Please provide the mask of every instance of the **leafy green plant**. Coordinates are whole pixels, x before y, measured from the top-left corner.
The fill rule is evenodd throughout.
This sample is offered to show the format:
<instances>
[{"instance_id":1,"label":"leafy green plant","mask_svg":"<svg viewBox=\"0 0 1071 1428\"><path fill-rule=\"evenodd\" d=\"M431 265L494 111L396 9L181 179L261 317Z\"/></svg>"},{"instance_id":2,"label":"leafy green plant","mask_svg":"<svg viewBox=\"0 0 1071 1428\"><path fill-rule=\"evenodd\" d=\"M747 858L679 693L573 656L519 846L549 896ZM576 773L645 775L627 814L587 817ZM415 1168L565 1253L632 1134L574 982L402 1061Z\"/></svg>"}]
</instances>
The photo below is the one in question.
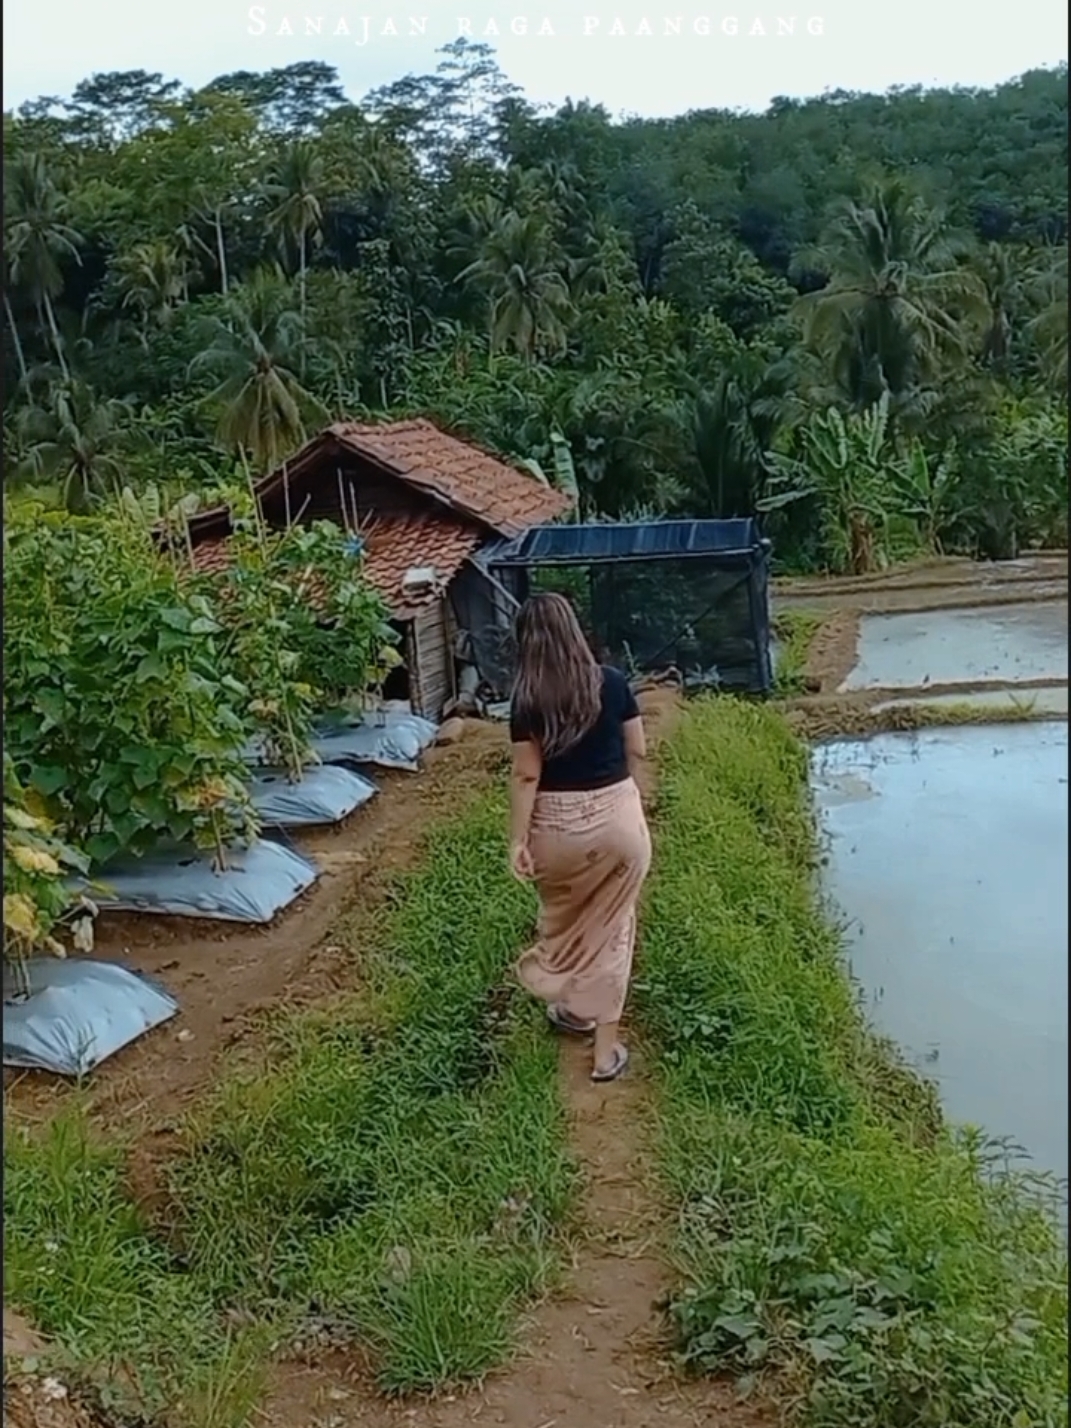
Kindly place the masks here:
<instances>
[{"instance_id":1,"label":"leafy green plant","mask_svg":"<svg viewBox=\"0 0 1071 1428\"><path fill-rule=\"evenodd\" d=\"M864 413L843 415L834 406L811 417L799 430L800 455L790 457L777 451L768 453L770 474L767 496L755 504L766 513L807 497L817 502L828 557L834 569L860 574L888 564L887 525L894 499L892 471L896 460L887 438L889 409L886 396Z\"/></svg>"},{"instance_id":2,"label":"leafy green plant","mask_svg":"<svg viewBox=\"0 0 1071 1428\"><path fill-rule=\"evenodd\" d=\"M380 596L361 578L359 551L349 537L331 521L268 532L255 517L240 518L229 542L230 561L224 570L200 581L212 601L220 622L222 654L227 667L249 692L243 711L264 740L268 759L285 767L295 780L314 757L310 744L315 713L365 689L378 678L384 652L396 639Z\"/></svg>"},{"instance_id":3,"label":"leafy green plant","mask_svg":"<svg viewBox=\"0 0 1071 1428\"><path fill-rule=\"evenodd\" d=\"M99 866L122 850L142 854L162 838L191 839L225 861L227 843L256 833L239 751L246 733L239 712L246 690L222 671L218 621L204 595L184 588L175 570L158 557L148 534L125 521L108 518L73 519L52 513L24 512L5 523L4 733L16 772L60 830Z\"/></svg>"},{"instance_id":4,"label":"leafy green plant","mask_svg":"<svg viewBox=\"0 0 1071 1428\"><path fill-rule=\"evenodd\" d=\"M88 859L57 836L51 822L39 812L32 811L29 799L17 776L13 759L4 749L4 902L4 958L19 964L37 949L63 956L66 950L52 934L57 924L74 900L64 881L70 874L88 871Z\"/></svg>"},{"instance_id":5,"label":"leafy green plant","mask_svg":"<svg viewBox=\"0 0 1071 1428\"><path fill-rule=\"evenodd\" d=\"M932 456L916 438L911 443L904 458L894 463L890 470L892 494L897 511L914 522L923 548L928 554L938 555L943 553L943 540L962 512L958 502L959 458L955 446L950 444L941 455Z\"/></svg>"},{"instance_id":6,"label":"leafy green plant","mask_svg":"<svg viewBox=\"0 0 1071 1428\"><path fill-rule=\"evenodd\" d=\"M580 495L575 466L569 444L563 435L556 428L551 431L549 438L552 453L554 480L555 487L569 497L573 503L573 520L580 520ZM533 458L525 458L520 463L545 485L551 484L540 463Z\"/></svg>"}]
</instances>

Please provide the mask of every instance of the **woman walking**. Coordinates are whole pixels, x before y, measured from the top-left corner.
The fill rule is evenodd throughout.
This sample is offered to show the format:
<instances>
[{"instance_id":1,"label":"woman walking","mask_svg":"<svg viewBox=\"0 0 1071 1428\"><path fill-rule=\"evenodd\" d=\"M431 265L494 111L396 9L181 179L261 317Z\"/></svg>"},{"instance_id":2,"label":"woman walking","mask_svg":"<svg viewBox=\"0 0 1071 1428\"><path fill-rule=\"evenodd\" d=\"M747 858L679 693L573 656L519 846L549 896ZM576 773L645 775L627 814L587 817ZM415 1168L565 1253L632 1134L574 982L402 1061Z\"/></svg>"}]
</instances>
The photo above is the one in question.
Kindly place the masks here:
<instances>
[{"instance_id":1,"label":"woman walking","mask_svg":"<svg viewBox=\"0 0 1071 1428\"><path fill-rule=\"evenodd\" d=\"M548 1003L548 1015L556 1029L581 1035L594 1033L593 1081L616 1079L628 1065L628 1052L617 1034L630 979L635 939L637 901L650 864L651 843L635 775L646 753L643 726L632 690L622 672L596 662L569 602L556 594L536 594L521 607L516 626L518 665L512 696L511 865L516 877L535 880L541 904L537 943L520 957L516 971L525 988Z\"/></svg>"}]
</instances>

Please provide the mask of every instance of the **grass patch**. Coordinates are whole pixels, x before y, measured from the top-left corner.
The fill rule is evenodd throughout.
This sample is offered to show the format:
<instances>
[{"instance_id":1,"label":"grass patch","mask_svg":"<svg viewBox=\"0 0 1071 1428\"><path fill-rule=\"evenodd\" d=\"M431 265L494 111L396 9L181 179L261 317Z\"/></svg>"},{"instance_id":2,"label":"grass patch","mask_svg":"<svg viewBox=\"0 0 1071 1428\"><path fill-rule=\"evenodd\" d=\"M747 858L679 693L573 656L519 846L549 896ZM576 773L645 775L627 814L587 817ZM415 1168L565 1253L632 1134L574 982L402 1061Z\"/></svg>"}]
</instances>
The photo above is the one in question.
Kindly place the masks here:
<instances>
[{"instance_id":1,"label":"grass patch","mask_svg":"<svg viewBox=\"0 0 1071 1428\"><path fill-rule=\"evenodd\" d=\"M662 755L657 868L650 891L637 1011L654 1051L659 1098L661 1164L679 1212L676 1250L682 1282L672 1308L685 1359L697 1369L749 1376L771 1372L794 1420L813 1428L1047 1428L1067 1423L1067 1261L1051 1212L1024 1180L995 1174L977 1137L949 1135L935 1119L932 1093L868 1036L816 892L817 845L808 792L806 754L776 711L725 699L695 705Z\"/></svg>"},{"instance_id":2,"label":"grass patch","mask_svg":"<svg viewBox=\"0 0 1071 1428\"><path fill-rule=\"evenodd\" d=\"M533 900L506 872L504 800L497 794L430 838L421 868L403 880L377 926L378 945L358 948L369 989L331 1012L291 1016L281 1023L270 1070L232 1076L188 1130L186 1151L172 1167L169 1223L146 1228L124 1198L115 1157L80 1144L93 1176L57 1154L56 1129L43 1139L12 1133L5 1138L6 1294L47 1331L94 1362L122 1348L175 1399L191 1361L188 1343L205 1332L202 1358L221 1363L223 1323L243 1323L283 1338L328 1336L365 1347L387 1391L423 1389L478 1376L510 1353L517 1313L554 1282L575 1183L558 1089L556 1049L536 1008L507 983L507 969L532 926ZM64 1284L47 1278L48 1239L64 1244Z\"/></svg>"},{"instance_id":3,"label":"grass patch","mask_svg":"<svg viewBox=\"0 0 1071 1428\"><path fill-rule=\"evenodd\" d=\"M122 1421L155 1420L167 1410L190 1428L228 1428L245 1422L259 1395L264 1334L254 1327L228 1329L204 1285L183 1270L159 1239L150 1234L125 1190L122 1147L95 1144L80 1106L75 1103L36 1135L4 1116L4 1299L28 1313L37 1329L57 1340L60 1362L97 1393L103 1408L119 1410Z\"/></svg>"},{"instance_id":4,"label":"grass patch","mask_svg":"<svg viewBox=\"0 0 1071 1428\"><path fill-rule=\"evenodd\" d=\"M812 644L817 633L828 619L828 615L810 611L789 609L781 612L772 620L772 634L777 643L777 663L774 675L774 695L779 698L795 697L805 692L805 673Z\"/></svg>"}]
</instances>

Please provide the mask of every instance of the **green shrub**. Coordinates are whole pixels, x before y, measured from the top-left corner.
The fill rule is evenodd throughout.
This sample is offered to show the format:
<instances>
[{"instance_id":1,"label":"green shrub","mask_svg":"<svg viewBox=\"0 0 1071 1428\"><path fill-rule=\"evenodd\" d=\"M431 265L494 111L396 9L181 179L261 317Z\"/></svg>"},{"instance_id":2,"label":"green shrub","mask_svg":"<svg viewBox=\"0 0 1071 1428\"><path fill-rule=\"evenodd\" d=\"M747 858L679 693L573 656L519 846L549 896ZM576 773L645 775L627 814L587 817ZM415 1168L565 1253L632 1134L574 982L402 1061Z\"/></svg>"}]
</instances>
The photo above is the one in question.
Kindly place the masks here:
<instances>
[{"instance_id":1,"label":"green shrub","mask_svg":"<svg viewBox=\"0 0 1071 1428\"><path fill-rule=\"evenodd\" d=\"M220 669L219 626L205 597L185 588L170 565L157 557L148 532L116 518L83 518L26 510L4 525L4 740L17 774L61 831L101 866L122 849L142 853L163 837L192 840L223 858L229 840L255 832L239 750L246 734L237 708L245 690Z\"/></svg>"}]
</instances>

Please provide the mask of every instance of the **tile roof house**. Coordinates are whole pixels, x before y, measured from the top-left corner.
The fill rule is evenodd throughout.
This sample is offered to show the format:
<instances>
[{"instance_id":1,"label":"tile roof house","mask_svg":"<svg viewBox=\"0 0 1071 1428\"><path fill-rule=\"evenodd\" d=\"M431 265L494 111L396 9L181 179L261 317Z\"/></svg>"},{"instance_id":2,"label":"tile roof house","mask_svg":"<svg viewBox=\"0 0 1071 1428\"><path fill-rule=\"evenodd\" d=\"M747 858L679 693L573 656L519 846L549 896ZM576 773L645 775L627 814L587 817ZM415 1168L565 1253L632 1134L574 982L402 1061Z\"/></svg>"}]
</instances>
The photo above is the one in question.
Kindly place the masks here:
<instances>
[{"instance_id":1,"label":"tile roof house","mask_svg":"<svg viewBox=\"0 0 1071 1428\"><path fill-rule=\"evenodd\" d=\"M416 711L436 719L456 692L455 649L461 630L472 638L509 618L509 609L471 557L481 546L497 538L514 536L564 515L571 503L561 492L421 419L379 424L336 423L311 440L279 469L256 483L256 499L268 526L283 530L291 523L330 518L364 539L364 575L383 597L404 637L409 700ZM204 571L226 566L231 522L229 508L222 506L198 513L189 523L195 566Z\"/></svg>"}]
</instances>

